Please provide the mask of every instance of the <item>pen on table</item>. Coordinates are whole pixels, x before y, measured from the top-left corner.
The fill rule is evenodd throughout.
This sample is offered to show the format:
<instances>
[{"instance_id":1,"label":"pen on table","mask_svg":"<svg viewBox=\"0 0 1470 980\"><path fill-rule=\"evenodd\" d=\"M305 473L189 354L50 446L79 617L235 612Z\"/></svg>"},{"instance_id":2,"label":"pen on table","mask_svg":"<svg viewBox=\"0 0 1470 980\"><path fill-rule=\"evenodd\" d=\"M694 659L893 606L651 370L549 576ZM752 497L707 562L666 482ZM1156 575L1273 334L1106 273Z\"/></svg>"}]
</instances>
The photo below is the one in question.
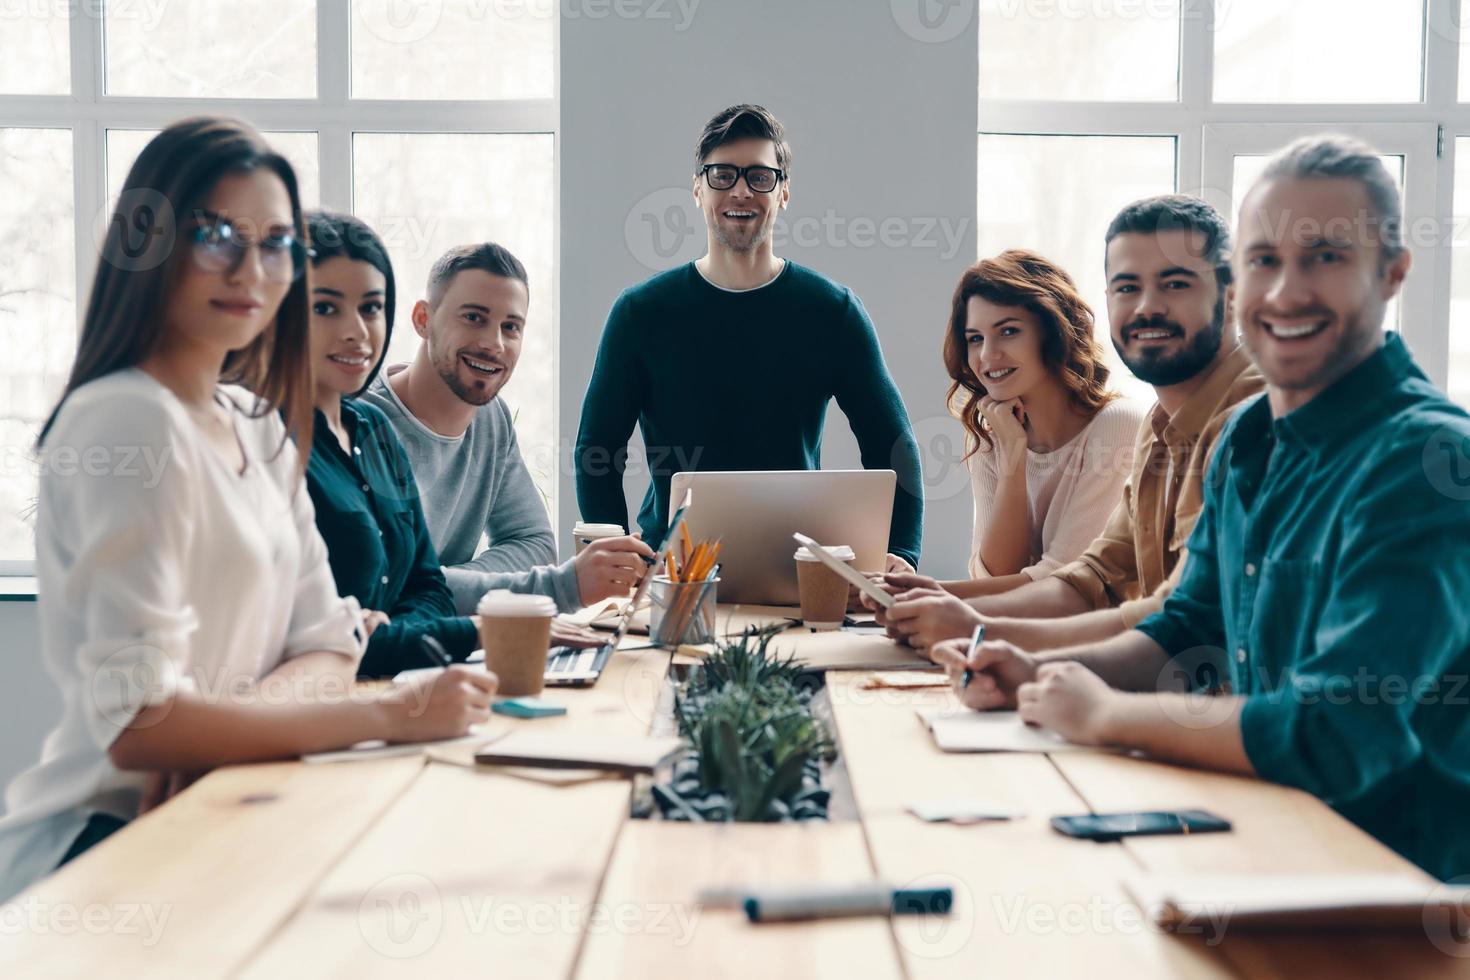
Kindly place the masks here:
<instances>
[{"instance_id":1,"label":"pen on table","mask_svg":"<svg viewBox=\"0 0 1470 980\"><path fill-rule=\"evenodd\" d=\"M446 668L451 665L452 659L436 639L428 635L421 635L419 644L420 648L436 666Z\"/></svg>"},{"instance_id":2,"label":"pen on table","mask_svg":"<svg viewBox=\"0 0 1470 980\"><path fill-rule=\"evenodd\" d=\"M972 660L979 646L984 640L986 629L985 624L981 623L975 627L966 657L967 664ZM973 679L973 671L966 665L959 684L961 689L967 688Z\"/></svg>"},{"instance_id":3,"label":"pen on table","mask_svg":"<svg viewBox=\"0 0 1470 980\"><path fill-rule=\"evenodd\" d=\"M749 921L756 923L867 915L926 914L949 914L953 904L953 889L947 886L899 888L880 883L861 883L849 885L816 885L801 887L771 887L750 889L743 903Z\"/></svg>"}]
</instances>

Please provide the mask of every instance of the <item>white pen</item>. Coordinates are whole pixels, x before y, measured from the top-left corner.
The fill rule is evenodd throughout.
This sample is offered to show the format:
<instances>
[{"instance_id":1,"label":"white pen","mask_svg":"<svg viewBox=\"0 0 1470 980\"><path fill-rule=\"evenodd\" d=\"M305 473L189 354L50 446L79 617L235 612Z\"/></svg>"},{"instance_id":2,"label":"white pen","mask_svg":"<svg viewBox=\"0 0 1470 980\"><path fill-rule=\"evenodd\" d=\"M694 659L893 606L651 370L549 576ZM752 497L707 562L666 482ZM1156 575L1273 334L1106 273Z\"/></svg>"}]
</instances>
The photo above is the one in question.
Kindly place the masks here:
<instances>
[{"instance_id":1,"label":"white pen","mask_svg":"<svg viewBox=\"0 0 1470 980\"><path fill-rule=\"evenodd\" d=\"M986 629L985 624L981 623L975 627L966 657L966 665L972 660L979 646L984 640ZM962 690L967 687L973 679L973 672L967 665L963 672L959 685Z\"/></svg>"}]
</instances>

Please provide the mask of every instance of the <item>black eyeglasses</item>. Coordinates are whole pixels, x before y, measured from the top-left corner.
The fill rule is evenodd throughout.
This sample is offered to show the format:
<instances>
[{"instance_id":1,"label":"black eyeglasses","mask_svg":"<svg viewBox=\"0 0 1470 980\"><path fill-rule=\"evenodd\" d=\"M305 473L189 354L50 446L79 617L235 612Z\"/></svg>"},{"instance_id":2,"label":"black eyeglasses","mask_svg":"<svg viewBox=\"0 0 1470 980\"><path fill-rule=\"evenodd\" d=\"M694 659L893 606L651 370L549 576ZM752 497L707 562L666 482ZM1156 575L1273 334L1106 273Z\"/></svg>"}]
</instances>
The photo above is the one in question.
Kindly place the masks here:
<instances>
[{"instance_id":1,"label":"black eyeglasses","mask_svg":"<svg viewBox=\"0 0 1470 980\"><path fill-rule=\"evenodd\" d=\"M785 176L784 170L760 165L743 167L727 164L705 164L699 169L710 189L728 190L734 187L740 178L744 177L750 190L759 193L771 193Z\"/></svg>"},{"instance_id":2,"label":"black eyeglasses","mask_svg":"<svg viewBox=\"0 0 1470 980\"><path fill-rule=\"evenodd\" d=\"M291 282L301 276L312 253L290 232L271 235L258 241L246 241L229 221L218 219L197 225L191 236L191 255L195 265L203 271L215 273L232 271L240 266L250 249L259 248L262 271L268 279L278 282Z\"/></svg>"}]
</instances>

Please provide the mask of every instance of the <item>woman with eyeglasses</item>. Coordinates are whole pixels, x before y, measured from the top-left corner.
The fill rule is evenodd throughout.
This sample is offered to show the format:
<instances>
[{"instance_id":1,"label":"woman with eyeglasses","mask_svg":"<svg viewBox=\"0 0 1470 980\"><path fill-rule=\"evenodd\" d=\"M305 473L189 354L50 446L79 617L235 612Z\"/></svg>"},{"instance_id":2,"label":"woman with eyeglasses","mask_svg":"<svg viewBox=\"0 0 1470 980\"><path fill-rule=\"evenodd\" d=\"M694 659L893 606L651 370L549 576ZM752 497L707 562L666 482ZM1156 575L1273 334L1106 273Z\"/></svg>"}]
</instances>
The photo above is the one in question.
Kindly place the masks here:
<instances>
[{"instance_id":1,"label":"woman with eyeglasses","mask_svg":"<svg viewBox=\"0 0 1470 980\"><path fill-rule=\"evenodd\" d=\"M106 236L71 375L40 437L42 459L36 541L43 660L62 691L63 713L37 764L10 783L0 827L0 901L101 840L195 775L221 765L291 757L371 739L410 741L454 737L487 717L495 679L460 667L370 696L350 687L362 650L359 609L337 594L303 480L303 457L310 449L313 388L302 221L294 172L252 129L235 121L200 117L174 124L149 143L130 172Z\"/></svg>"},{"instance_id":2,"label":"woman with eyeglasses","mask_svg":"<svg viewBox=\"0 0 1470 980\"><path fill-rule=\"evenodd\" d=\"M315 372L315 424L306 479L339 592L363 605L369 638L358 676L382 677L435 663L421 646L423 636L433 637L454 660L463 660L478 646L478 624L474 616L458 616L425 520L410 462L386 414L359 397L378 373L392 336L396 284L386 248L369 226L353 216L314 211L306 216L311 243L311 351ZM599 646L603 637L556 624L554 642L580 646Z\"/></svg>"}]
</instances>

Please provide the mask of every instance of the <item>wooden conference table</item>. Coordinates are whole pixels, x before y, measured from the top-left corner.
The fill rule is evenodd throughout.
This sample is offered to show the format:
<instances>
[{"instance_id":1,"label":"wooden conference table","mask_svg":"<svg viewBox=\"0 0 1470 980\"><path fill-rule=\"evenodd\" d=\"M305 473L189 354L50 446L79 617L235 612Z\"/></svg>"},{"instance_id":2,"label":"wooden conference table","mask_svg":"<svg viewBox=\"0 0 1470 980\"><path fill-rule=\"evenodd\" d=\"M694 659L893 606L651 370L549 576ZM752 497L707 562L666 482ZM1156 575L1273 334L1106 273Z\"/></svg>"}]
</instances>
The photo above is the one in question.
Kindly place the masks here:
<instances>
[{"instance_id":1,"label":"wooden conference table","mask_svg":"<svg viewBox=\"0 0 1470 980\"><path fill-rule=\"evenodd\" d=\"M464 745L413 756L333 764L275 763L219 769L16 899L0 922L0 976L326 976L651 977L1161 977L1470 977L1470 960L1439 951L1424 934L1226 934L1222 941L1163 933L1147 924L1120 884L1139 871L1412 872L1413 867L1307 794L1270 784L1102 754L944 754L913 715L916 706L949 702L948 691L866 691L860 672L829 672L826 683L860 820L773 825L683 824L630 818L631 781L473 768ZM847 882L876 876L896 884L939 875L955 888L956 908L949 918L871 918L754 926L737 910L699 906L696 895L705 886L766 881ZM595 688L546 693L571 708L565 717L525 722L495 716L494 725L593 733L643 733L654 723L671 657L666 651L621 651ZM1234 822L1233 833L1100 844L1063 838L1046 821L1057 813L1185 807L1209 808ZM1029 815L1015 822L960 826L922 823L904 811L908 802L970 793ZM798 654L813 634L793 630L778 647Z\"/></svg>"}]
</instances>

